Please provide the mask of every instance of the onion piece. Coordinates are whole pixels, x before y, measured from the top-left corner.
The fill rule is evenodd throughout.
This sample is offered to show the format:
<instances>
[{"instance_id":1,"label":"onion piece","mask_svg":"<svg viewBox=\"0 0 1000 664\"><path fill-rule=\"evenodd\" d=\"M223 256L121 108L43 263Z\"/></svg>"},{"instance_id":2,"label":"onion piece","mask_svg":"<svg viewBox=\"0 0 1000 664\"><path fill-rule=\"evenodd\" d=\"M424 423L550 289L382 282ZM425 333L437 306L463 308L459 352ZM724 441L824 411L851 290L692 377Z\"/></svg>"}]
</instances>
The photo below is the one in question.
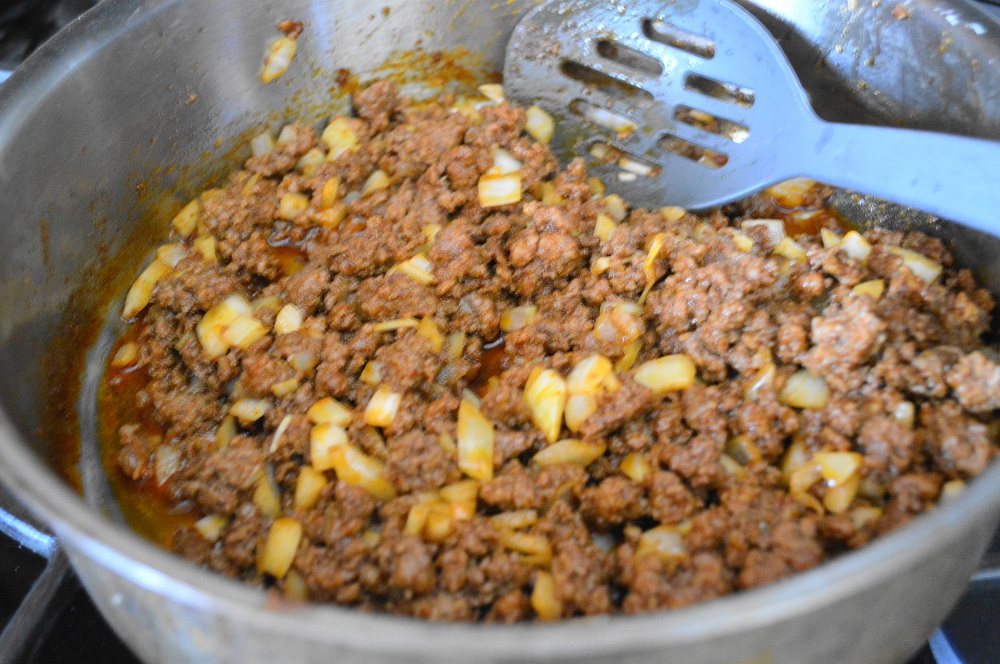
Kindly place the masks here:
<instances>
[{"instance_id":1,"label":"onion piece","mask_svg":"<svg viewBox=\"0 0 1000 664\"><path fill-rule=\"evenodd\" d=\"M186 204L174 217L171 223L175 231L183 238L188 238L196 229L201 217L202 204L200 199L196 198Z\"/></svg>"},{"instance_id":2,"label":"onion piece","mask_svg":"<svg viewBox=\"0 0 1000 664\"><path fill-rule=\"evenodd\" d=\"M399 409L401 401L401 394L394 392L386 386L381 386L376 390L365 409L363 419L366 424L383 428L391 425Z\"/></svg>"},{"instance_id":3,"label":"onion piece","mask_svg":"<svg viewBox=\"0 0 1000 664\"><path fill-rule=\"evenodd\" d=\"M506 99L503 87L499 84L486 84L478 86L478 91L488 99L495 103L502 103Z\"/></svg>"},{"instance_id":4,"label":"onion piece","mask_svg":"<svg viewBox=\"0 0 1000 664\"><path fill-rule=\"evenodd\" d=\"M348 118L339 115L330 120L321 135L321 141L328 149L326 160L332 162L344 153L349 151L353 152L359 150L359 140Z\"/></svg>"},{"instance_id":5,"label":"onion piece","mask_svg":"<svg viewBox=\"0 0 1000 664\"><path fill-rule=\"evenodd\" d=\"M591 271L594 275L598 276L608 271L611 265L611 257L603 256L596 259L591 266Z\"/></svg>"},{"instance_id":6,"label":"onion piece","mask_svg":"<svg viewBox=\"0 0 1000 664\"><path fill-rule=\"evenodd\" d=\"M635 369L633 377L636 382L649 388L658 394L689 388L694 385L696 377L696 366L689 356L685 354L675 354L658 358L644 363Z\"/></svg>"},{"instance_id":7,"label":"onion piece","mask_svg":"<svg viewBox=\"0 0 1000 664\"><path fill-rule=\"evenodd\" d=\"M228 518L224 516L216 514L210 514L200 519L194 523L194 527L204 539L212 543L216 542L219 538L222 531L229 522Z\"/></svg>"},{"instance_id":8,"label":"onion piece","mask_svg":"<svg viewBox=\"0 0 1000 664\"><path fill-rule=\"evenodd\" d=\"M604 356L595 354L587 357L576 364L566 379L567 392L571 395L594 394L602 390L605 380L614 371L611 361Z\"/></svg>"},{"instance_id":9,"label":"onion piece","mask_svg":"<svg viewBox=\"0 0 1000 664\"><path fill-rule=\"evenodd\" d=\"M421 322L415 318L401 318L377 323L373 326L373 330L377 332L386 332L409 328L417 328Z\"/></svg>"},{"instance_id":10,"label":"onion piece","mask_svg":"<svg viewBox=\"0 0 1000 664\"><path fill-rule=\"evenodd\" d=\"M796 208L802 206L805 200L805 196L815 187L816 181L806 178L799 177L787 180L766 189L765 193L773 199L780 205L785 208Z\"/></svg>"},{"instance_id":11,"label":"onion piece","mask_svg":"<svg viewBox=\"0 0 1000 664\"><path fill-rule=\"evenodd\" d=\"M507 512L503 512L490 517L491 522L498 528L510 530L521 530L530 527L538 522L538 514L536 510L532 509L526 509Z\"/></svg>"},{"instance_id":12,"label":"onion piece","mask_svg":"<svg viewBox=\"0 0 1000 664\"><path fill-rule=\"evenodd\" d=\"M348 444L348 439L346 431L343 427L330 423L322 423L314 425L310 432L310 454L311 464L314 470L321 472L334 468L334 450L339 447Z\"/></svg>"},{"instance_id":13,"label":"onion piece","mask_svg":"<svg viewBox=\"0 0 1000 664\"><path fill-rule=\"evenodd\" d=\"M281 499L276 485L268 472L265 472L258 481L252 497L252 502L258 509L260 513L265 519L270 520L276 519L281 513Z\"/></svg>"},{"instance_id":14,"label":"onion piece","mask_svg":"<svg viewBox=\"0 0 1000 664\"><path fill-rule=\"evenodd\" d=\"M505 548L523 554L522 562L541 567L548 567L552 561L552 546L548 539L542 535L521 532L510 530L501 530L499 540Z\"/></svg>"},{"instance_id":15,"label":"onion piece","mask_svg":"<svg viewBox=\"0 0 1000 664\"><path fill-rule=\"evenodd\" d=\"M269 154L273 152L275 148L275 141L269 132L263 132L252 139L250 143L252 157L261 157Z\"/></svg>"},{"instance_id":16,"label":"onion piece","mask_svg":"<svg viewBox=\"0 0 1000 664\"><path fill-rule=\"evenodd\" d=\"M110 366L119 369L132 366L137 362L139 355L139 348L137 344L133 342L126 342L121 345L115 353L110 361Z\"/></svg>"},{"instance_id":17,"label":"onion piece","mask_svg":"<svg viewBox=\"0 0 1000 664\"><path fill-rule=\"evenodd\" d=\"M852 230L847 233L837 247L845 252L848 256L857 260L862 263L866 262L871 252L872 247L862 235L856 231Z\"/></svg>"},{"instance_id":18,"label":"onion piece","mask_svg":"<svg viewBox=\"0 0 1000 664\"><path fill-rule=\"evenodd\" d=\"M340 186L340 180L336 177L332 177L325 181L321 188L320 199L320 209L324 210L332 207L337 203Z\"/></svg>"},{"instance_id":19,"label":"onion piece","mask_svg":"<svg viewBox=\"0 0 1000 664\"><path fill-rule=\"evenodd\" d=\"M271 387L271 393L276 397L280 399L293 393L300 387L300 381L295 377L275 383Z\"/></svg>"},{"instance_id":20,"label":"onion piece","mask_svg":"<svg viewBox=\"0 0 1000 664\"><path fill-rule=\"evenodd\" d=\"M942 271L942 266L938 263L916 252L898 247L889 247L888 252L901 258L904 264L913 274L927 283L933 282Z\"/></svg>"},{"instance_id":21,"label":"onion piece","mask_svg":"<svg viewBox=\"0 0 1000 664\"><path fill-rule=\"evenodd\" d=\"M541 143L547 144L551 141L555 128L555 122L551 115L536 105L532 105L526 111L526 118L525 129L532 138Z\"/></svg>"},{"instance_id":22,"label":"onion piece","mask_svg":"<svg viewBox=\"0 0 1000 664\"><path fill-rule=\"evenodd\" d=\"M620 223L627 217L627 207L623 199L615 193L604 198L607 212L615 222Z\"/></svg>"},{"instance_id":23,"label":"onion piece","mask_svg":"<svg viewBox=\"0 0 1000 664\"><path fill-rule=\"evenodd\" d=\"M192 248L205 260L211 262L217 262L216 242L214 237L210 236L199 236L192 241Z\"/></svg>"},{"instance_id":24,"label":"onion piece","mask_svg":"<svg viewBox=\"0 0 1000 664\"><path fill-rule=\"evenodd\" d=\"M687 560L689 554L680 528L676 527L661 525L641 533L636 549L636 555L655 555L668 564L675 565Z\"/></svg>"},{"instance_id":25,"label":"onion piece","mask_svg":"<svg viewBox=\"0 0 1000 664\"><path fill-rule=\"evenodd\" d=\"M519 202L522 197L522 184L519 172L502 175L483 175L478 182L478 201L482 207L493 207L511 204Z\"/></svg>"},{"instance_id":26,"label":"onion piece","mask_svg":"<svg viewBox=\"0 0 1000 664\"><path fill-rule=\"evenodd\" d=\"M805 370L800 370L788 378L787 382L779 395L779 401L793 407L818 410L824 408L829 400L829 390L823 378L814 376Z\"/></svg>"},{"instance_id":27,"label":"onion piece","mask_svg":"<svg viewBox=\"0 0 1000 664\"><path fill-rule=\"evenodd\" d=\"M416 330L417 335L426 338L430 344L431 350L435 353L439 353L443 349L445 338L438 327L435 321L429 317L424 317L420 322Z\"/></svg>"},{"instance_id":28,"label":"onion piece","mask_svg":"<svg viewBox=\"0 0 1000 664\"><path fill-rule=\"evenodd\" d=\"M588 443L573 439L563 439L551 444L534 455L532 462L539 466L565 464L570 464L585 468L598 458L603 455L607 448L606 444L602 442L596 443Z\"/></svg>"},{"instance_id":29,"label":"onion piece","mask_svg":"<svg viewBox=\"0 0 1000 664\"><path fill-rule=\"evenodd\" d=\"M301 193L295 192L287 192L279 199L279 206L278 215L281 220L292 221L307 210L310 203L310 198Z\"/></svg>"},{"instance_id":30,"label":"onion piece","mask_svg":"<svg viewBox=\"0 0 1000 664\"><path fill-rule=\"evenodd\" d=\"M456 434L459 469L468 476L481 481L488 481L493 478L494 424L483 416L476 405L472 401L463 398L459 407Z\"/></svg>"},{"instance_id":31,"label":"onion piece","mask_svg":"<svg viewBox=\"0 0 1000 664\"><path fill-rule=\"evenodd\" d=\"M268 451L269 455L275 453L280 446L282 437L284 433L290 425L292 421L292 415L285 415L282 419L275 431Z\"/></svg>"},{"instance_id":32,"label":"onion piece","mask_svg":"<svg viewBox=\"0 0 1000 664\"><path fill-rule=\"evenodd\" d=\"M595 220L594 235L602 242L607 242L611 237L617 227L617 225L613 219L607 214L599 214Z\"/></svg>"},{"instance_id":33,"label":"onion piece","mask_svg":"<svg viewBox=\"0 0 1000 664\"><path fill-rule=\"evenodd\" d=\"M733 243L739 251L746 253L752 251L754 244L754 240L749 236L739 231L735 231L732 236Z\"/></svg>"},{"instance_id":34,"label":"onion piece","mask_svg":"<svg viewBox=\"0 0 1000 664\"><path fill-rule=\"evenodd\" d=\"M339 480L345 483L363 488L380 500L388 501L393 499L398 495L385 476L385 467L383 463L365 454L348 443L334 448L331 452L333 467Z\"/></svg>"},{"instance_id":35,"label":"onion piece","mask_svg":"<svg viewBox=\"0 0 1000 664\"><path fill-rule=\"evenodd\" d=\"M505 175L519 172L522 167L522 163L512 156L510 152L502 148L494 148L492 152L494 164L486 173L489 175Z\"/></svg>"},{"instance_id":36,"label":"onion piece","mask_svg":"<svg viewBox=\"0 0 1000 664\"><path fill-rule=\"evenodd\" d=\"M525 387L523 399L531 411L534 424L545 436L550 443L554 443L558 438L562 427L563 417L567 395L567 390L565 381L555 370L538 368L530 377Z\"/></svg>"},{"instance_id":37,"label":"onion piece","mask_svg":"<svg viewBox=\"0 0 1000 664\"><path fill-rule=\"evenodd\" d=\"M541 622L550 622L560 619L562 615L562 604L556 593L554 581L551 573L540 571L536 573L534 586L530 598L531 605Z\"/></svg>"},{"instance_id":38,"label":"onion piece","mask_svg":"<svg viewBox=\"0 0 1000 664\"><path fill-rule=\"evenodd\" d=\"M169 479L181 469L183 458L180 450L173 445L167 444L161 444L156 449L154 455L154 474L156 482L159 486L163 486Z\"/></svg>"},{"instance_id":39,"label":"onion piece","mask_svg":"<svg viewBox=\"0 0 1000 664\"><path fill-rule=\"evenodd\" d=\"M843 483L851 476L858 473L863 460L862 454L853 452L816 452L811 459L818 464L822 478L835 484Z\"/></svg>"},{"instance_id":40,"label":"onion piece","mask_svg":"<svg viewBox=\"0 0 1000 664\"><path fill-rule=\"evenodd\" d=\"M170 266L158 259L154 259L137 278L128 291L122 313L122 319L130 320L139 314L148 304L153 290L158 282L170 272Z\"/></svg>"},{"instance_id":41,"label":"onion piece","mask_svg":"<svg viewBox=\"0 0 1000 664\"><path fill-rule=\"evenodd\" d=\"M632 452L625 457L621 462L619 466L619 470L636 483L641 485L652 470L652 466L645 456L638 452Z\"/></svg>"},{"instance_id":42,"label":"onion piece","mask_svg":"<svg viewBox=\"0 0 1000 664\"><path fill-rule=\"evenodd\" d=\"M300 330L305 319L302 312L295 304L285 304L278 312L275 319L273 331L277 335L282 335L292 333Z\"/></svg>"},{"instance_id":43,"label":"onion piece","mask_svg":"<svg viewBox=\"0 0 1000 664\"><path fill-rule=\"evenodd\" d=\"M244 427L249 426L261 418L270 410L271 406L270 402L266 399L243 398L236 401L229 410L229 414L236 418Z\"/></svg>"},{"instance_id":44,"label":"onion piece","mask_svg":"<svg viewBox=\"0 0 1000 664\"><path fill-rule=\"evenodd\" d=\"M296 170L302 173L304 177L309 178L314 177L320 166L326 162L326 153L318 147L314 147L307 151L299 160L295 166Z\"/></svg>"},{"instance_id":45,"label":"onion piece","mask_svg":"<svg viewBox=\"0 0 1000 664\"><path fill-rule=\"evenodd\" d=\"M820 231L821 238L824 248L833 248L839 246L842 240L840 236L832 230L825 228L821 228Z\"/></svg>"},{"instance_id":46,"label":"onion piece","mask_svg":"<svg viewBox=\"0 0 1000 664\"><path fill-rule=\"evenodd\" d=\"M266 84L271 82L284 74L290 65L297 51L297 41L289 37L282 37L273 44L265 57L264 64L260 73L260 80Z\"/></svg>"},{"instance_id":47,"label":"onion piece","mask_svg":"<svg viewBox=\"0 0 1000 664\"><path fill-rule=\"evenodd\" d=\"M368 177L363 185L360 193L362 198L376 191L387 189L390 185L390 180L387 174L380 169L375 171Z\"/></svg>"},{"instance_id":48,"label":"onion piece","mask_svg":"<svg viewBox=\"0 0 1000 664\"><path fill-rule=\"evenodd\" d=\"M225 343L232 347L239 348L245 350L258 340L267 334L267 330L261 323L251 316L243 315L239 315L223 329L221 336Z\"/></svg>"},{"instance_id":49,"label":"onion piece","mask_svg":"<svg viewBox=\"0 0 1000 664\"><path fill-rule=\"evenodd\" d=\"M235 294L229 296L222 302L206 312L195 328L200 344L207 355L213 359L223 356L231 345L224 337L225 329L240 316L252 317L252 308L243 296Z\"/></svg>"},{"instance_id":50,"label":"onion piece","mask_svg":"<svg viewBox=\"0 0 1000 664\"><path fill-rule=\"evenodd\" d=\"M881 279L876 279L859 283L850 290L856 296L866 295L877 301L881 298L885 289L885 281Z\"/></svg>"},{"instance_id":51,"label":"onion piece","mask_svg":"<svg viewBox=\"0 0 1000 664\"><path fill-rule=\"evenodd\" d=\"M316 402L307 410L306 415L307 419L314 424L330 424L346 428L351 422L353 415L351 410L346 406L331 397L324 397Z\"/></svg>"},{"instance_id":52,"label":"onion piece","mask_svg":"<svg viewBox=\"0 0 1000 664\"><path fill-rule=\"evenodd\" d=\"M302 525L294 519L287 517L283 517L278 519L272 524L258 561L258 571L263 574L269 574L279 579L284 577L290 569L302 537Z\"/></svg>"},{"instance_id":53,"label":"onion piece","mask_svg":"<svg viewBox=\"0 0 1000 664\"><path fill-rule=\"evenodd\" d=\"M519 330L530 325L533 321L537 312L537 307L533 305L523 305L505 311L502 315L500 321L500 327L502 331L509 332Z\"/></svg>"},{"instance_id":54,"label":"onion piece","mask_svg":"<svg viewBox=\"0 0 1000 664\"><path fill-rule=\"evenodd\" d=\"M788 237L785 237L777 243L773 250L773 253L797 262L803 262L807 260L807 255L804 248L794 240Z\"/></svg>"},{"instance_id":55,"label":"onion piece","mask_svg":"<svg viewBox=\"0 0 1000 664\"><path fill-rule=\"evenodd\" d=\"M784 222L776 219L758 219L754 220L746 220L741 223L741 229L744 231L757 227L762 227L766 229L773 245L777 245L783 239L786 237Z\"/></svg>"},{"instance_id":56,"label":"onion piece","mask_svg":"<svg viewBox=\"0 0 1000 664\"><path fill-rule=\"evenodd\" d=\"M398 272L402 273L414 280L423 285L428 285L434 282L433 265L425 256L418 254L409 259L395 265L389 270L387 274Z\"/></svg>"}]
</instances>

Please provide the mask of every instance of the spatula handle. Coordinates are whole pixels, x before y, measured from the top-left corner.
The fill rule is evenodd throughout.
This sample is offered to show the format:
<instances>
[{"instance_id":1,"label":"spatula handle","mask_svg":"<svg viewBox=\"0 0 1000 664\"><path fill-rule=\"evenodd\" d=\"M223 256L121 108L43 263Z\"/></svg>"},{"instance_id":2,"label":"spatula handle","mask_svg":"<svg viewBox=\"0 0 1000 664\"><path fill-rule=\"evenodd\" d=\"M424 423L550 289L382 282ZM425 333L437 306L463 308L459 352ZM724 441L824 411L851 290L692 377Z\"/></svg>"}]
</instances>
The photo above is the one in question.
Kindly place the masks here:
<instances>
[{"instance_id":1,"label":"spatula handle","mask_svg":"<svg viewBox=\"0 0 1000 664\"><path fill-rule=\"evenodd\" d=\"M1000 142L905 129L826 123L820 123L803 173L828 184L851 189L921 210L996 235L1000 235Z\"/></svg>"}]
</instances>

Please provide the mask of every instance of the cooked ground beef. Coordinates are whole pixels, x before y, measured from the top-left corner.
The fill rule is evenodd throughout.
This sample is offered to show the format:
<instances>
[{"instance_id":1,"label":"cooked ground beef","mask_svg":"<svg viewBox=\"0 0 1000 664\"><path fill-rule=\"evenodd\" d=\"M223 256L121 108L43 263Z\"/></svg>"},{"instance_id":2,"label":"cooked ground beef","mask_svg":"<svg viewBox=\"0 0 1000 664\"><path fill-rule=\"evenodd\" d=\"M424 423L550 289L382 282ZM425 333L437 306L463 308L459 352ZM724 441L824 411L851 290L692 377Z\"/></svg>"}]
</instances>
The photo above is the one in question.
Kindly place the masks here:
<instances>
[{"instance_id":1,"label":"cooked ground beef","mask_svg":"<svg viewBox=\"0 0 1000 664\"><path fill-rule=\"evenodd\" d=\"M524 111L507 103L452 107L454 99L416 105L380 81L355 96L355 117L335 119L324 133L290 124L272 150L253 156L225 185L204 193L174 225L173 243L159 253L162 272L109 364L105 388L130 404L101 416L117 419L109 445L119 473L193 517L173 535L173 548L196 564L294 597L440 620L516 621L676 608L785 578L904 524L981 472L998 451L994 414L1000 405L1000 364L983 343L994 301L934 238L879 230L846 238L824 202L828 189L814 184L798 209L784 208L766 193L703 217L674 208L629 211L576 161L561 170L547 147L526 135ZM498 204L486 188L508 170L519 175L511 202ZM795 237L783 240L774 225L746 224L764 215L781 220Z\"/></svg>"}]
</instances>

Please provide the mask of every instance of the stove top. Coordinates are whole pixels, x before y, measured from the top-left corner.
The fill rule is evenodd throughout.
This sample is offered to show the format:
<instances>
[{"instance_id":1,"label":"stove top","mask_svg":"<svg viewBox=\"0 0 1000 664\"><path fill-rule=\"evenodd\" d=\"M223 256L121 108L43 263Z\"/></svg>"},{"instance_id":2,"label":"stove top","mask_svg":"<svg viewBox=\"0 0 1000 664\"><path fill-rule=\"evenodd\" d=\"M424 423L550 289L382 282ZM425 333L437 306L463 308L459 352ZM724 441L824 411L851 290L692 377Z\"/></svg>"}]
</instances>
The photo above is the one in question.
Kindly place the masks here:
<instances>
[{"instance_id":1,"label":"stove top","mask_svg":"<svg viewBox=\"0 0 1000 664\"><path fill-rule=\"evenodd\" d=\"M104 664L138 664L139 660L122 643L99 614L58 549L53 538L35 526L31 519L0 486L0 664L85 664L93 662ZM993 570L976 575L955 610L909 664L984 664L1000 660L1000 561L1000 536L998 532L985 561ZM40 44L100 0L0 0L0 83ZM980 5L1000 20L1000 0L988 0L991 4Z\"/></svg>"}]
</instances>

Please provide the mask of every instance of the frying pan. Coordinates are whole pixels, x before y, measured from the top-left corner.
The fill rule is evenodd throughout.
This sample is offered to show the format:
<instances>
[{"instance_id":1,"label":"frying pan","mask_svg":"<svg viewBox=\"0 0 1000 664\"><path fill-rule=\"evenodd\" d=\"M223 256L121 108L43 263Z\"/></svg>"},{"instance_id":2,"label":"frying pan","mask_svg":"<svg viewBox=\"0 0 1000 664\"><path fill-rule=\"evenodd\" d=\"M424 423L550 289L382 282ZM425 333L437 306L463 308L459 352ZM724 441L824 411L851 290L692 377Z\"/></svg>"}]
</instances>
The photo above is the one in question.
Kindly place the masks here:
<instances>
[{"instance_id":1,"label":"frying pan","mask_svg":"<svg viewBox=\"0 0 1000 664\"><path fill-rule=\"evenodd\" d=\"M782 582L682 610L640 616L581 619L546 625L435 624L335 607L286 605L268 594L201 570L134 535L122 522L95 448L93 384L114 333L117 304L101 297L126 286L180 203L241 157L242 139L298 116L313 123L348 106L336 71L347 67L362 83L393 72L413 94L465 84L454 68L441 67L457 58L472 72L499 71L507 36L531 0L388 0L364 4L324 0L247 3L239 0L106 0L41 49L0 88L0 187L4 202L4 253L0 273L0 480L51 528L100 611L129 646L146 662L554 662L898 662L922 644L961 594L1000 520L1000 466L993 465L959 497L859 551ZM776 1L750 5L781 41L803 78L818 112L829 120L876 121L990 137L1000 136L1000 27L973 7L957 1L902 0L906 17L894 16L895 2ZM887 225L921 229L950 241L956 254L995 293L1000 292L999 239L846 192L837 193L841 210L858 226ZM266 48L285 18L305 23L296 59L285 76L266 86L256 77ZM53 469L51 429L80 427L79 493ZM75 385L54 384L51 374L85 350L82 389L75 407L61 414L49 407L56 391L75 391ZM413 53L419 48L446 52L443 61ZM430 66L431 75L407 76L409 66Z\"/></svg>"}]
</instances>

